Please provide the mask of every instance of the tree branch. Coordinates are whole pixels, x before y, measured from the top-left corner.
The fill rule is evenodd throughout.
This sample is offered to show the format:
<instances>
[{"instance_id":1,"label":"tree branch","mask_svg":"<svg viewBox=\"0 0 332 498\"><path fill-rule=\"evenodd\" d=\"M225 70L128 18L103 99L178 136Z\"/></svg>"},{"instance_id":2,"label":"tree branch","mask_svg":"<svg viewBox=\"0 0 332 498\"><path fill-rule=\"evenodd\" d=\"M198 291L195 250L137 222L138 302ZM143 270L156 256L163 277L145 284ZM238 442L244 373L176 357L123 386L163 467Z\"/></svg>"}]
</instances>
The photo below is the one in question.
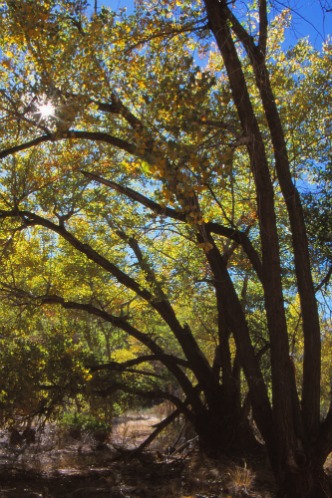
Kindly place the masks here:
<instances>
[{"instance_id":1,"label":"tree branch","mask_svg":"<svg viewBox=\"0 0 332 498\"><path fill-rule=\"evenodd\" d=\"M21 151L26 150L45 142L49 142L54 141L54 136L50 134L48 134L36 138L28 142L5 149L0 152L0 159L1 159L14 154Z\"/></svg>"},{"instance_id":2,"label":"tree branch","mask_svg":"<svg viewBox=\"0 0 332 498\"><path fill-rule=\"evenodd\" d=\"M204 19L199 19L181 27L177 27L173 28L163 31L158 30L157 32L146 37L133 44L126 49L126 53L127 53L144 44L155 39L160 38L164 39L166 38L171 38L183 33L189 32L200 31L207 29L206 17L202 18Z\"/></svg>"},{"instance_id":3,"label":"tree branch","mask_svg":"<svg viewBox=\"0 0 332 498\"><path fill-rule=\"evenodd\" d=\"M83 170L81 170L81 173L88 178L96 182L104 185L109 187L118 192L148 208L155 213L162 216L166 216L177 220L185 222L186 221L186 217L185 213L176 210L172 208L162 206L145 196L135 191L129 187L123 186L111 180L106 179L94 173Z\"/></svg>"},{"instance_id":4,"label":"tree branch","mask_svg":"<svg viewBox=\"0 0 332 498\"><path fill-rule=\"evenodd\" d=\"M177 357L163 353L163 354L146 355L121 363L113 361L104 364L92 365L86 365L87 368L92 372L103 370L108 370L123 371L133 366L143 363L156 361L161 362L163 358L167 358L172 361L175 361L175 363L182 366L182 367L189 368L189 365L187 361Z\"/></svg>"},{"instance_id":5,"label":"tree branch","mask_svg":"<svg viewBox=\"0 0 332 498\"><path fill-rule=\"evenodd\" d=\"M111 103L97 102L98 107L101 111L113 114L118 114L122 116L132 127L132 128L136 130L143 131L143 124L121 101L113 92L111 98Z\"/></svg>"},{"instance_id":6,"label":"tree branch","mask_svg":"<svg viewBox=\"0 0 332 498\"><path fill-rule=\"evenodd\" d=\"M323 279L321 281L315 288L315 293L319 292L322 288L323 286L327 286L331 278L332 274L332 265L331 265L327 273Z\"/></svg>"},{"instance_id":7,"label":"tree branch","mask_svg":"<svg viewBox=\"0 0 332 498\"><path fill-rule=\"evenodd\" d=\"M306 229L302 204L299 193L293 182L285 137L283 127L275 100L270 80L269 72L265 62L265 58L245 29L234 15L229 11L228 15L234 32L239 38L246 50L255 75L256 85L259 91L273 146L275 161L275 167L281 191L286 205L291 228L292 242L298 291L301 305L304 341L302 397L303 415L307 429L314 439L319 429L320 415L321 348L320 337L320 327L318 309L312 276ZM260 0L260 8L262 3L266 0Z\"/></svg>"},{"instance_id":8,"label":"tree branch","mask_svg":"<svg viewBox=\"0 0 332 498\"><path fill-rule=\"evenodd\" d=\"M166 300L167 298L163 290L161 285L158 280L153 268L144 256L137 240L132 236L128 237L126 233L121 230L116 230L117 235L129 245L136 257L139 265L141 269L144 273L146 281L153 284L155 292L162 300Z\"/></svg>"},{"instance_id":9,"label":"tree branch","mask_svg":"<svg viewBox=\"0 0 332 498\"><path fill-rule=\"evenodd\" d=\"M187 324L181 325L168 299L161 299L161 296L155 296L146 289L142 288L136 281L92 248L90 245L83 243L61 225L57 225L51 221L29 211L16 209L11 211L0 210L0 218L14 217L23 219L27 226L32 226L39 225L49 229L56 233L69 242L72 246L98 265L114 276L119 282L145 300L159 315L168 326L180 344L185 355L190 363L197 378L205 387L210 386L213 381L211 368L207 359L199 347L196 340Z\"/></svg>"},{"instance_id":10,"label":"tree branch","mask_svg":"<svg viewBox=\"0 0 332 498\"><path fill-rule=\"evenodd\" d=\"M95 316L99 317L124 331L146 346L149 350L153 352L173 375L177 380L193 406L200 408L201 404L193 386L172 355L165 354L163 350L153 339L130 324L127 320L122 317L115 316L88 303L79 303L66 300L60 296L54 295L35 296L21 289L14 289L7 284L2 283L2 288L6 293L6 297L12 293L16 294L18 299L26 298L29 300L38 301L43 304L57 304L66 309L73 309L83 311ZM190 367L189 362L186 366Z\"/></svg>"},{"instance_id":11,"label":"tree branch","mask_svg":"<svg viewBox=\"0 0 332 498\"><path fill-rule=\"evenodd\" d=\"M175 410L168 416L160 422L155 426L153 427L156 427L154 431L149 435L145 441L139 445L140 446L133 451L136 453L143 451L149 444L151 444L156 437L181 414L181 410L178 408Z\"/></svg>"},{"instance_id":12,"label":"tree branch","mask_svg":"<svg viewBox=\"0 0 332 498\"><path fill-rule=\"evenodd\" d=\"M49 229L59 235L70 243L70 245L82 253L86 255L86 257L94 262L117 278L117 280L126 287L134 291L138 295L152 304L154 297L148 290L144 289L133 279L108 260L93 249L90 245L83 243L72 234L62 225L58 225L49 220L29 211L16 209L11 211L0 210L0 218L13 217L21 218L25 222L26 226L32 226L39 225Z\"/></svg>"},{"instance_id":13,"label":"tree branch","mask_svg":"<svg viewBox=\"0 0 332 498\"><path fill-rule=\"evenodd\" d=\"M194 419L190 411L187 407L189 401L183 402L177 397L167 392L160 389L150 390L149 391L135 387L132 387L122 383L118 382L114 382L106 388L102 390L94 390L93 392L98 395L103 396L107 396L113 393L118 390L131 394L152 400L161 399L169 400L178 408L181 413L185 413L186 417L190 420Z\"/></svg>"},{"instance_id":14,"label":"tree branch","mask_svg":"<svg viewBox=\"0 0 332 498\"><path fill-rule=\"evenodd\" d=\"M261 52L264 56L264 58L266 54L267 40L267 30L268 26L267 9L267 4L266 0L259 0L259 48Z\"/></svg>"},{"instance_id":15,"label":"tree branch","mask_svg":"<svg viewBox=\"0 0 332 498\"><path fill-rule=\"evenodd\" d=\"M134 190L128 187L123 186L111 180L106 179L90 172L82 170L82 174L88 178L109 187L118 192L148 208L155 213L159 215L168 217L175 220L186 222L186 213L168 207L164 207L154 201ZM255 250L246 234L233 228L224 227L218 223L212 222L207 222L205 225L206 231L210 233L214 233L228 238L240 244L243 248L254 268L260 280L263 281L263 275L262 266L258 252Z\"/></svg>"},{"instance_id":16,"label":"tree branch","mask_svg":"<svg viewBox=\"0 0 332 498\"><path fill-rule=\"evenodd\" d=\"M64 140L73 139L88 140L96 142L102 142L107 143L138 157L147 158L146 153L142 154L142 150L138 147L126 141L103 132L94 132L70 130L69 131L61 134L47 134L36 138L30 141L5 149L0 152L0 159L7 157L21 151L29 149L42 143L53 142Z\"/></svg>"}]
</instances>

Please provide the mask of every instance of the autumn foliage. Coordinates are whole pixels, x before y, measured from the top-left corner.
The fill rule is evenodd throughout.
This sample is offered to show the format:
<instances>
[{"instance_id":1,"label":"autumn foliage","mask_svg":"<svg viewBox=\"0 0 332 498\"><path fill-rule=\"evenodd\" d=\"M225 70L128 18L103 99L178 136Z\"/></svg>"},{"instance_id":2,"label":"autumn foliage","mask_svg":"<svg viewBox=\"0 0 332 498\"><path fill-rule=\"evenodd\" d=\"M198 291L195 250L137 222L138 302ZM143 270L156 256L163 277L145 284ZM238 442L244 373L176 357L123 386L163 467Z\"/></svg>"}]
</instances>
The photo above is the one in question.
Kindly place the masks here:
<instances>
[{"instance_id":1,"label":"autumn foliage","mask_svg":"<svg viewBox=\"0 0 332 498\"><path fill-rule=\"evenodd\" d=\"M0 318L9 348L0 358L33 358L29 399L15 389L23 371L3 368L1 401L4 421L18 414L25 417L50 413L79 395L97 404L97 397L118 403L124 395L152 401L166 398L175 406L169 422L181 414L197 431L202 449L212 455L258 448L249 423L253 418L263 438L281 495L294 498L332 496L322 466L332 447L332 410L330 405L328 356L331 350L329 317L331 264L331 234L326 228L331 176L331 45L327 41L319 52L304 39L285 52L282 35L292 20L289 9L270 17L266 0L254 4L210 0L138 1L134 13L91 7L83 1L11 0L1 3L0 115L2 123L0 159L1 293L4 304ZM70 373L70 382L63 383L60 372ZM319 221L316 231L313 212Z\"/></svg>"}]
</instances>

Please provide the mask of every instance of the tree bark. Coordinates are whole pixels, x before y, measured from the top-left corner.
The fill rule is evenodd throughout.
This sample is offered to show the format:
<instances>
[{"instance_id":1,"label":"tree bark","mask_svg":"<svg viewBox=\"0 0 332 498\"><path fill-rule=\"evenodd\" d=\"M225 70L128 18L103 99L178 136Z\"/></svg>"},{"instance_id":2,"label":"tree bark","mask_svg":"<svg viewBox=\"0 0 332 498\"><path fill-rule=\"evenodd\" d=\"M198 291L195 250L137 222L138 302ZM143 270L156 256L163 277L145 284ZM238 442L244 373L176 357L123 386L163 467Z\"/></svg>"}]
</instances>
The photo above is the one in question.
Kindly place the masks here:
<instances>
[{"instance_id":1,"label":"tree bark","mask_svg":"<svg viewBox=\"0 0 332 498\"><path fill-rule=\"evenodd\" d=\"M217 458L223 455L230 455L239 454L244 455L246 451L256 451L263 447L255 439L249 423L248 417L244 416L242 407L237 404L237 400L233 397L220 385L220 390L214 406L209 407L194 415L193 422L195 430L199 437L199 444L202 451L210 457Z\"/></svg>"},{"instance_id":2,"label":"tree bark","mask_svg":"<svg viewBox=\"0 0 332 498\"><path fill-rule=\"evenodd\" d=\"M277 453L278 462L286 461L296 450L297 445L296 430L296 423L294 415L294 392L296 392L295 376L289 367L289 355L288 334L284 308L281 278L281 268L274 202L274 193L264 143L250 99L245 79L229 25L227 1L217 2L213 0L205 0L210 25L216 40L226 68L234 101L245 136L249 138L247 148L250 161L250 167L253 174L256 188L258 214L260 227L263 273L263 283L266 313L271 346L271 363L273 391L273 416L274 430L278 445L270 454ZM265 428L260 426L261 421L256 421L263 434ZM246 376L249 384L248 372Z\"/></svg>"},{"instance_id":3,"label":"tree bark","mask_svg":"<svg viewBox=\"0 0 332 498\"><path fill-rule=\"evenodd\" d=\"M255 45L253 39L234 16L226 1L205 0L209 23L216 40L226 68L235 105L237 109L244 135L248 137L247 148L256 188L262 259L262 276L271 352L273 415L271 425L275 437L265 437L266 427L262 421L262 406L257 401L257 387L250 384L251 373L248 369L248 358L251 345L245 322L236 301L226 266L219 262L219 278L228 301L225 307L229 314L228 319L237 344L241 364L244 370L251 391L254 416L266 442L271 462L282 498L314 498L332 495L323 471L323 464L331 445L331 424L329 420L320 426L320 328L309 259L308 244L300 198L292 182L282 126L273 95L265 62L267 27L266 0L259 1L260 27L259 46ZM278 178L289 216L292 238L297 282L303 315L304 347L302 406L300 404L295 381L295 373L289 357L288 332L284 308L276 214L274 204L274 191L264 142L252 104L244 75L233 37L232 29L246 49L253 67L272 141ZM236 339L240 329L242 334ZM209 257L214 256L211 250Z\"/></svg>"},{"instance_id":4,"label":"tree bark","mask_svg":"<svg viewBox=\"0 0 332 498\"><path fill-rule=\"evenodd\" d=\"M314 286L312 277L306 230L302 205L299 194L292 180L287 148L282 125L271 85L269 72L266 66L264 52L254 42L252 38L234 16L230 12L230 19L234 31L241 41L246 50L249 57L255 74L256 84L259 90L272 141L275 160L275 166L280 187L287 208L291 229L296 276L301 306L304 342L302 401L304 423L311 439L316 439L318 430L320 414L320 383L321 371L320 324ZM267 0L261 0L260 5L265 4ZM265 15L261 13L261 24Z\"/></svg>"},{"instance_id":5,"label":"tree bark","mask_svg":"<svg viewBox=\"0 0 332 498\"><path fill-rule=\"evenodd\" d=\"M322 466L316 464L316 462L311 461L306 464L295 468L289 467L285 469L280 479L277 479L278 488L279 488L278 498L330 498L332 495L331 485L327 476Z\"/></svg>"}]
</instances>

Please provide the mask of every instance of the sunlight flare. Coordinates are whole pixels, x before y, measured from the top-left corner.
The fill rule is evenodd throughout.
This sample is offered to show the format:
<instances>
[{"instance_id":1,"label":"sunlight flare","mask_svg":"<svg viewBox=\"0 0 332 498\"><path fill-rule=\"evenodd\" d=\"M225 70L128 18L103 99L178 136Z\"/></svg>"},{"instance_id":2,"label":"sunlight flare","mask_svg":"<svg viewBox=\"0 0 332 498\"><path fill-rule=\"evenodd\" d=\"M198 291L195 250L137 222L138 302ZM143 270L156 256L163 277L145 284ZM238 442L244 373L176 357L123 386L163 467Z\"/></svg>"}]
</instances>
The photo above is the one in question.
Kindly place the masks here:
<instances>
[{"instance_id":1,"label":"sunlight flare","mask_svg":"<svg viewBox=\"0 0 332 498\"><path fill-rule=\"evenodd\" d=\"M41 116L43 118L54 117L55 115L55 108L51 102L46 102L44 103L39 105L38 108L38 112Z\"/></svg>"}]
</instances>

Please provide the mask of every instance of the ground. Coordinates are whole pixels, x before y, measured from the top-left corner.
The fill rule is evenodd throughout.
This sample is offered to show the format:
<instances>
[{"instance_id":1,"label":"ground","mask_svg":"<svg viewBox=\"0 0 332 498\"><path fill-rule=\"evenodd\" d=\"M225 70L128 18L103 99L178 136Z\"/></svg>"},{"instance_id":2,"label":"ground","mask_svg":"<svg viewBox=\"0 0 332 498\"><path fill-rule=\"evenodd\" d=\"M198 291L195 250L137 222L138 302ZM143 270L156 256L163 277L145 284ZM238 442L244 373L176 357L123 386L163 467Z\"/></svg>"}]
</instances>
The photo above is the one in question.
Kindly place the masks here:
<instances>
[{"instance_id":1,"label":"ground","mask_svg":"<svg viewBox=\"0 0 332 498\"><path fill-rule=\"evenodd\" d=\"M183 428L179 427L156 440L148 451L141 454L133 454L130 450L138 446L151 431L151 427L160 420L158 414L139 415L135 414L117 420L112 434L107 443L100 444L88 435L76 439L49 426L35 443L27 445L21 444L8 444L8 435L4 434L0 444L0 498L107 498L223 498L250 497L275 498L273 479L263 452L258 455L249 455L245 458L211 460L199 453L196 437L183 437Z\"/></svg>"}]
</instances>

